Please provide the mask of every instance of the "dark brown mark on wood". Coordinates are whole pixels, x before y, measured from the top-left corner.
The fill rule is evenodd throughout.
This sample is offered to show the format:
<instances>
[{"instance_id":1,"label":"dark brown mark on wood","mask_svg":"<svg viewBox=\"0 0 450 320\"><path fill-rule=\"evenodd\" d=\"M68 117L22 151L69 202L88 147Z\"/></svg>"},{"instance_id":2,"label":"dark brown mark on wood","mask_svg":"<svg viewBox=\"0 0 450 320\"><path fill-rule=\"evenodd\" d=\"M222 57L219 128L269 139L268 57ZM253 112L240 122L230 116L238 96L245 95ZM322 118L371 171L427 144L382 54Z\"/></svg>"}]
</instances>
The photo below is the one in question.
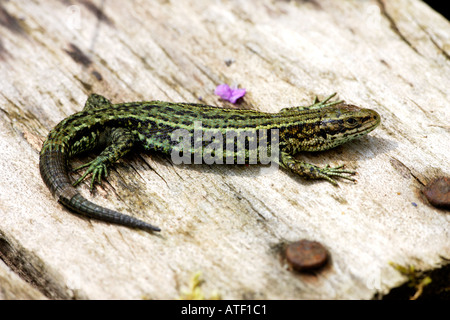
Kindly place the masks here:
<instances>
[{"instance_id":1,"label":"dark brown mark on wood","mask_svg":"<svg viewBox=\"0 0 450 320\"><path fill-rule=\"evenodd\" d=\"M103 79L102 75L98 71L94 70L90 73L99 81L102 81Z\"/></svg>"},{"instance_id":2,"label":"dark brown mark on wood","mask_svg":"<svg viewBox=\"0 0 450 320\"><path fill-rule=\"evenodd\" d=\"M9 13L6 9L0 6L0 25L1 25L5 27L11 31L17 34L24 34L24 31L20 24L18 19L10 14Z\"/></svg>"},{"instance_id":3,"label":"dark brown mark on wood","mask_svg":"<svg viewBox=\"0 0 450 320\"><path fill-rule=\"evenodd\" d=\"M110 18L107 17L102 8L103 6L103 1L101 7L96 6L95 4L90 1L86 0L81 0L78 2L84 6L91 12L101 21L106 23L109 25L114 25Z\"/></svg>"},{"instance_id":4,"label":"dark brown mark on wood","mask_svg":"<svg viewBox=\"0 0 450 320\"><path fill-rule=\"evenodd\" d=\"M317 0L295 0L294 2L298 3L300 5L311 4L315 9L322 10L322 6L320 4ZM291 2L291 0L279 0L277 1Z\"/></svg>"},{"instance_id":5,"label":"dark brown mark on wood","mask_svg":"<svg viewBox=\"0 0 450 320\"><path fill-rule=\"evenodd\" d=\"M7 51L4 47L2 42L0 38L0 60L5 60L6 58L7 55L8 57L8 53Z\"/></svg>"},{"instance_id":6,"label":"dark brown mark on wood","mask_svg":"<svg viewBox=\"0 0 450 320\"><path fill-rule=\"evenodd\" d=\"M65 52L76 62L81 64L85 67L89 67L92 63L92 60L82 51L75 45L75 44L71 43L69 45L69 49L64 49Z\"/></svg>"}]
</instances>

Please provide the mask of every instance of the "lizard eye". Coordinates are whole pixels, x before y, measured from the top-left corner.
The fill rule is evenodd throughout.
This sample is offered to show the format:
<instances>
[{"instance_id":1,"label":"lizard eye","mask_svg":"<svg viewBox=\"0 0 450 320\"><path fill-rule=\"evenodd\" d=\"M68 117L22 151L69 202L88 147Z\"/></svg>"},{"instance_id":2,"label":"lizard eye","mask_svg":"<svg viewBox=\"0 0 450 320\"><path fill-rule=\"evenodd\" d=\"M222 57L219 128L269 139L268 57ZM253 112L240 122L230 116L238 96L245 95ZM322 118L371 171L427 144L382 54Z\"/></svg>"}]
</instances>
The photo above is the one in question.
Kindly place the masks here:
<instances>
[{"instance_id":1,"label":"lizard eye","mask_svg":"<svg viewBox=\"0 0 450 320\"><path fill-rule=\"evenodd\" d=\"M347 124L351 127L355 126L359 123L358 122L355 118L349 118L345 120L346 124Z\"/></svg>"}]
</instances>

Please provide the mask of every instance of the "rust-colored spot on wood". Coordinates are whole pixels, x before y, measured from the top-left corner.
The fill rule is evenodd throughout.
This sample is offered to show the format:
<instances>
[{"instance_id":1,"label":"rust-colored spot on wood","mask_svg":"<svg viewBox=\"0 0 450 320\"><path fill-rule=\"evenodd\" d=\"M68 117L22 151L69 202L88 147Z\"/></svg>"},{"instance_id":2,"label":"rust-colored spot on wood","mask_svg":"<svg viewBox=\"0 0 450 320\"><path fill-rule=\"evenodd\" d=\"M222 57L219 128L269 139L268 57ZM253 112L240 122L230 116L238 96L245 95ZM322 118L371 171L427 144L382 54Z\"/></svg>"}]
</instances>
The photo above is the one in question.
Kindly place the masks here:
<instances>
[{"instance_id":1,"label":"rust-colored spot on wood","mask_svg":"<svg viewBox=\"0 0 450 320\"><path fill-rule=\"evenodd\" d=\"M431 205L441 208L446 209L450 209L450 177L439 177L427 184L423 190L423 193Z\"/></svg>"},{"instance_id":2,"label":"rust-colored spot on wood","mask_svg":"<svg viewBox=\"0 0 450 320\"><path fill-rule=\"evenodd\" d=\"M294 270L299 271L311 271L316 270L320 268L325 265L328 260L328 253L326 249L319 242L306 240L301 240L290 244L286 247L286 259L288 263Z\"/></svg>"}]
</instances>

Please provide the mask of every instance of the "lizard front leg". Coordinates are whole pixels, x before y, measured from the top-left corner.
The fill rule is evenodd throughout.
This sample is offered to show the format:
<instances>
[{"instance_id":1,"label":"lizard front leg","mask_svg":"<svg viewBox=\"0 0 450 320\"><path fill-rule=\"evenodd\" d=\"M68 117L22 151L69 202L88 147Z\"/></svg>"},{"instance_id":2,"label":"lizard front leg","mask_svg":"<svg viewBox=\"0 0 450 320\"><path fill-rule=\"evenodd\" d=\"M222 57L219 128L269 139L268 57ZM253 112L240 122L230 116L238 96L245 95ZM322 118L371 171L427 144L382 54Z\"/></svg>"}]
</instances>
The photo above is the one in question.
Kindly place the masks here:
<instances>
[{"instance_id":1,"label":"lizard front leg","mask_svg":"<svg viewBox=\"0 0 450 320\"><path fill-rule=\"evenodd\" d=\"M334 177L338 177L352 181L357 181L348 175L353 175L357 173L352 170L341 169L345 166L343 165L336 167L331 167L328 165L322 168L305 162L294 159L293 156L286 152L281 151L280 156L281 162L281 166L304 178L309 179L324 179L328 181L334 185L338 185Z\"/></svg>"}]
</instances>

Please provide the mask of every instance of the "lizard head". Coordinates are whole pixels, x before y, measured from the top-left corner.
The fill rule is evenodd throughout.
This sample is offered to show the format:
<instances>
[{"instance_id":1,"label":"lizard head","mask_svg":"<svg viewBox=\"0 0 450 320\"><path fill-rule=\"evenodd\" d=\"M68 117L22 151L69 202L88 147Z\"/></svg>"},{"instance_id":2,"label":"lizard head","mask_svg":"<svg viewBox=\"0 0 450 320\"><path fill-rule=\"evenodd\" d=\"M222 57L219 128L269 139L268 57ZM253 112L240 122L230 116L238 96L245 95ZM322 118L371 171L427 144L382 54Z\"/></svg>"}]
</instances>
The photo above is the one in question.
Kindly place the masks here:
<instances>
[{"instance_id":1,"label":"lizard head","mask_svg":"<svg viewBox=\"0 0 450 320\"><path fill-rule=\"evenodd\" d=\"M337 105L324 108L323 107L318 125L316 134L320 141L319 143L321 150L329 149L364 135L375 129L380 123L380 116L376 111L342 103L342 104Z\"/></svg>"},{"instance_id":2,"label":"lizard head","mask_svg":"<svg viewBox=\"0 0 450 320\"><path fill-rule=\"evenodd\" d=\"M360 108L356 106L341 103L336 105L328 106L319 109L311 110L306 110L300 124L289 129L288 137L288 143L293 151L321 151L330 149L366 134L376 128L380 123L380 116L375 110Z\"/></svg>"}]
</instances>

